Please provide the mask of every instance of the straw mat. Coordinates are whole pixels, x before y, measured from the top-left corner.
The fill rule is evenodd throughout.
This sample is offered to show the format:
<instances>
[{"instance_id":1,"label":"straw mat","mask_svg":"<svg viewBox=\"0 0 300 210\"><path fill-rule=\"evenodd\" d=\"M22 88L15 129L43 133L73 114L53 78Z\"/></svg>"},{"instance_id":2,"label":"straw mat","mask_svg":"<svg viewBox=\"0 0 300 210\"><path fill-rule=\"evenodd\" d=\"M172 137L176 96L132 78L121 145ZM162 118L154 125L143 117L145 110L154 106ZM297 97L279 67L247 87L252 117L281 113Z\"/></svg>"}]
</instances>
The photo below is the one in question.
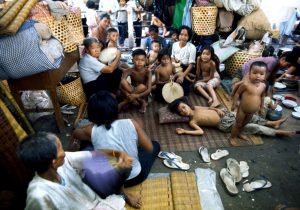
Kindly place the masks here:
<instances>
[{"instance_id":1,"label":"straw mat","mask_svg":"<svg viewBox=\"0 0 300 210\"><path fill-rule=\"evenodd\" d=\"M134 195L140 195L143 203L141 210L169 210L173 209L178 210L201 210L201 205L198 190L194 173L180 172L172 172L170 177L163 177L148 179L142 183L136 186L125 189ZM126 209L131 210L135 209L126 204Z\"/></svg>"}]
</instances>

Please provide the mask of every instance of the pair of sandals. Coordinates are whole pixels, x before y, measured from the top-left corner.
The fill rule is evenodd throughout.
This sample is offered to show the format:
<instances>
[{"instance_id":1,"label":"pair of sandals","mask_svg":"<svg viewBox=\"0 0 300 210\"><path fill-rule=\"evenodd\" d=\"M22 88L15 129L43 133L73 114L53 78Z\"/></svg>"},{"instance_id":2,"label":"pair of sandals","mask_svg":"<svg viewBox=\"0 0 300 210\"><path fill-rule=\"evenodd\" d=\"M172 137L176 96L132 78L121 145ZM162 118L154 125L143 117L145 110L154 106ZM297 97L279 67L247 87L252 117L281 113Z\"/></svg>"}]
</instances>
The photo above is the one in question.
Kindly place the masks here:
<instances>
[{"instance_id":1,"label":"pair of sandals","mask_svg":"<svg viewBox=\"0 0 300 210\"><path fill-rule=\"evenodd\" d=\"M161 151L160 151L158 155L158 157L164 159L163 162L164 165L168 167L173 169L177 169L186 171L190 169L190 165L186 163L182 162L182 158L174 153L173 152Z\"/></svg>"},{"instance_id":2,"label":"pair of sandals","mask_svg":"<svg viewBox=\"0 0 300 210\"><path fill-rule=\"evenodd\" d=\"M224 150L219 149L217 150L209 156L208 149L205 147L201 146L198 151L200 155L201 156L203 161L206 163L210 163L210 159L214 160L218 160L230 154L229 153L228 151L224 149Z\"/></svg>"}]
</instances>

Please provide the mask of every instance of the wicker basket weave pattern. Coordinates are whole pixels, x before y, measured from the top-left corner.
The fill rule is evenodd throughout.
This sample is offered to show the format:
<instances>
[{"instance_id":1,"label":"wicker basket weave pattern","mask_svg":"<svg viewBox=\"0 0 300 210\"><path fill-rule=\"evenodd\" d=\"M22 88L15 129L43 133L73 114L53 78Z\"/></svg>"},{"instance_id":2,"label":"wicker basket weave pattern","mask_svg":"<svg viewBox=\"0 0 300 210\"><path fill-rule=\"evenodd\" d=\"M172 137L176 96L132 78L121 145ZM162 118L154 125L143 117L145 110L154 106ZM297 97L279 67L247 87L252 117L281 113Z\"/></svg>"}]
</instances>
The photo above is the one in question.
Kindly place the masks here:
<instances>
[{"instance_id":1,"label":"wicker basket weave pattern","mask_svg":"<svg viewBox=\"0 0 300 210\"><path fill-rule=\"evenodd\" d=\"M238 51L226 61L226 74L231 77L234 77L235 73L236 69L237 70L244 64L253 58L259 57L259 55L257 54L250 54L244 51Z\"/></svg>"},{"instance_id":2,"label":"wicker basket weave pattern","mask_svg":"<svg viewBox=\"0 0 300 210\"><path fill-rule=\"evenodd\" d=\"M78 45L81 45L83 42L84 36L82 22L81 18L81 14L80 9L79 11L75 13L73 12L69 12L68 17L67 15L67 20L69 28L70 36L71 36L74 43Z\"/></svg>"},{"instance_id":3,"label":"wicker basket weave pattern","mask_svg":"<svg viewBox=\"0 0 300 210\"><path fill-rule=\"evenodd\" d=\"M59 102L65 104L71 104L77 106L79 106L87 101L86 100L85 94L83 90L83 87L81 82L81 78L80 77L71 82L63 85L60 82L60 84L56 89L57 94Z\"/></svg>"},{"instance_id":4,"label":"wicker basket weave pattern","mask_svg":"<svg viewBox=\"0 0 300 210\"><path fill-rule=\"evenodd\" d=\"M191 15L192 27L195 32L199 35L210 35L214 34L216 27L216 23L218 10L216 6L202 6L200 7L192 7L191 10Z\"/></svg>"}]
</instances>

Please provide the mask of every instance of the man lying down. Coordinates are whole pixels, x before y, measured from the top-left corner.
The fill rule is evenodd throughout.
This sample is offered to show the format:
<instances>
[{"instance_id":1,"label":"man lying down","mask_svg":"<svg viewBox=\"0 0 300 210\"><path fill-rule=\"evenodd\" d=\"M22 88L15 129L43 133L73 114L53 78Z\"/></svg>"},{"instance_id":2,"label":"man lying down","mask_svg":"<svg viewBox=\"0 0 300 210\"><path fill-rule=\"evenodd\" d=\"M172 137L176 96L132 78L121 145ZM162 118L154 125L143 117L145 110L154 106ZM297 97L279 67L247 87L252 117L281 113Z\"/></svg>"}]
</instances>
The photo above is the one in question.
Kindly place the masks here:
<instances>
[{"instance_id":1,"label":"man lying down","mask_svg":"<svg viewBox=\"0 0 300 210\"><path fill-rule=\"evenodd\" d=\"M190 118L189 123L190 127L194 130L188 130L181 128L176 128L176 133L180 135L183 134L198 135L202 135L205 133L201 127L205 126L215 127L224 132L231 132L231 129L235 122L236 113L228 111L225 109L221 109L208 107L194 106L194 107L190 105L186 97L182 97L173 101L169 106L169 110L182 116L187 116ZM243 128L243 134L262 134L268 136L285 136L290 137L296 134L296 131L291 131L283 130L279 129L281 124L286 121L287 117L284 117L276 121L269 121L258 116L259 115L254 115L250 122Z\"/></svg>"}]
</instances>

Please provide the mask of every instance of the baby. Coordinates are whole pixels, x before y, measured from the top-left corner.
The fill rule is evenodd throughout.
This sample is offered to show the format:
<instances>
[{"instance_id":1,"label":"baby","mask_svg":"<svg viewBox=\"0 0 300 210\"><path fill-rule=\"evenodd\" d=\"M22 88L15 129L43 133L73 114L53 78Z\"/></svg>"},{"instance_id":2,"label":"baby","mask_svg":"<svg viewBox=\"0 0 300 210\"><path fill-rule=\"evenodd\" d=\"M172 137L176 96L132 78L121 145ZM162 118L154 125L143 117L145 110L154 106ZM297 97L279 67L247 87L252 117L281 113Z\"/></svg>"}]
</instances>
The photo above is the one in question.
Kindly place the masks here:
<instances>
[{"instance_id":1,"label":"baby","mask_svg":"<svg viewBox=\"0 0 300 210\"><path fill-rule=\"evenodd\" d=\"M107 47L113 47L117 48L118 46L118 41L119 35L118 31L114 28L109 28L108 31L108 38Z\"/></svg>"},{"instance_id":2,"label":"baby","mask_svg":"<svg viewBox=\"0 0 300 210\"><path fill-rule=\"evenodd\" d=\"M151 49L148 54L147 57L147 63L149 66L155 63L157 63L158 51L159 53L160 48L160 44L157 40L153 40L151 43Z\"/></svg>"},{"instance_id":3,"label":"baby","mask_svg":"<svg viewBox=\"0 0 300 210\"><path fill-rule=\"evenodd\" d=\"M168 50L169 49L165 48L161 50L160 50L158 54L158 62L160 62L160 63L159 67L158 65L155 71L155 82L156 86L155 91L155 99L159 101L164 101L163 97L162 96L162 89L164 85L170 81L170 79L174 80L175 78L175 72L176 74L175 66L172 64L170 55L168 54Z\"/></svg>"},{"instance_id":4,"label":"baby","mask_svg":"<svg viewBox=\"0 0 300 210\"><path fill-rule=\"evenodd\" d=\"M254 113L258 111L262 112L264 108L263 105L265 93L266 85L263 81L265 80L267 69L266 63L259 61L252 63L249 74L249 79L243 82L237 89L234 93L233 97L232 106L232 111L237 107L237 103L240 98L240 103L238 107L236 118L236 122L231 131L230 143L234 146L237 146L237 139L238 135L242 140L249 140L244 136L239 133L243 128L252 118Z\"/></svg>"}]
</instances>

